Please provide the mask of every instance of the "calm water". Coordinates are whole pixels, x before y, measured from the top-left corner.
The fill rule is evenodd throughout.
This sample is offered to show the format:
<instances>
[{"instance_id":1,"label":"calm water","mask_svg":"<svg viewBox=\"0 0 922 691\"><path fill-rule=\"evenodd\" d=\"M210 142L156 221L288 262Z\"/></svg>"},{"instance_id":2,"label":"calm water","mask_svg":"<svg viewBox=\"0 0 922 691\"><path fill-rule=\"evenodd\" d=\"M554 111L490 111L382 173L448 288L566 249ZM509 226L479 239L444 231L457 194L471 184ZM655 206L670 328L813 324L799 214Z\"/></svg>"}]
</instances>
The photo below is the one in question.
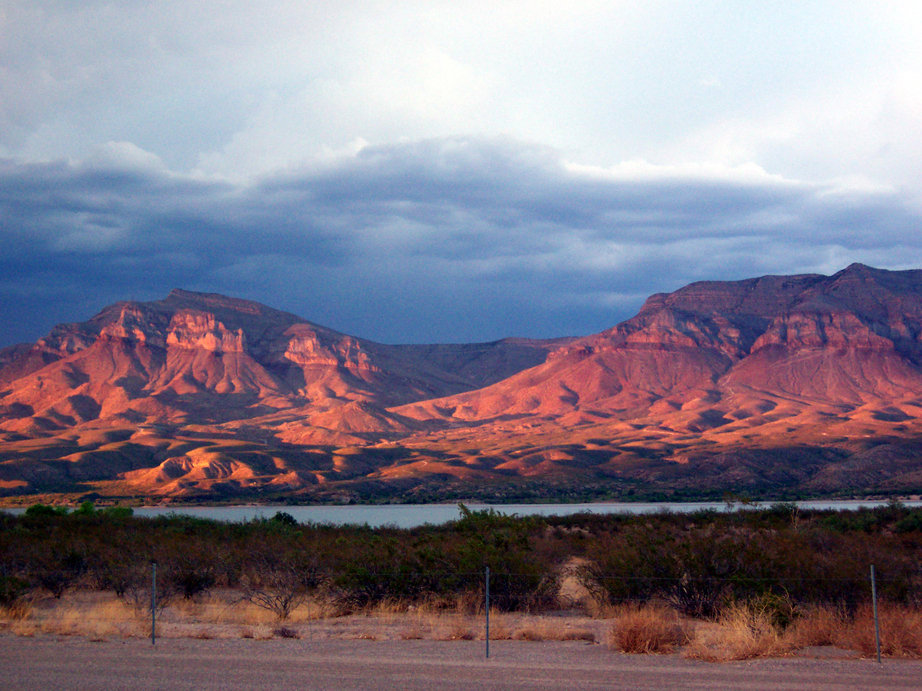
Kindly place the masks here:
<instances>
[{"instance_id":1,"label":"calm water","mask_svg":"<svg viewBox=\"0 0 922 691\"><path fill-rule=\"evenodd\" d=\"M273 506L195 507L147 507L134 509L135 515L151 517L178 514L231 522L241 522L260 517L271 518L277 511L284 511L300 522L328 523L337 525L366 524L373 527L390 526L406 528L429 524L439 524L458 519L460 515L457 504L406 504L400 505ZM493 505L472 503L466 505L473 510L493 509L505 515L567 515L577 513L615 514L644 514L666 511L687 513L702 510L727 511L727 504L722 502L657 503L622 502L604 502L576 504L511 504ZM847 510L884 505L884 501L816 501L794 502L804 509L824 509ZM750 508L765 508L775 502L751 503ZM922 507L922 501L905 501L905 506ZM25 509L7 509L12 513L22 513Z\"/></svg>"}]
</instances>

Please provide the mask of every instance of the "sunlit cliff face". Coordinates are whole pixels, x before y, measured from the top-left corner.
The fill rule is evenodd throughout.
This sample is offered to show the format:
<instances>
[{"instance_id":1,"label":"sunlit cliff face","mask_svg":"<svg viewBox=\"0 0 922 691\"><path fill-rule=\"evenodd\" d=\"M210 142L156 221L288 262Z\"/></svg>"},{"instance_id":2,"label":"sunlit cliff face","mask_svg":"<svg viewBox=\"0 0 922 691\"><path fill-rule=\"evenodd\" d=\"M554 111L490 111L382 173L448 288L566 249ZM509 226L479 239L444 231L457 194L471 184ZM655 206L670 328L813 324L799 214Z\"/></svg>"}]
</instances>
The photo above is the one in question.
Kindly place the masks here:
<instances>
[{"instance_id":1,"label":"sunlit cliff face","mask_svg":"<svg viewBox=\"0 0 922 691\"><path fill-rule=\"evenodd\" d=\"M922 433L922 272L886 272L855 265L833 276L766 277L744 281L695 283L672 294L651 296L637 316L593 337L544 342L513 341L471 345L386 346L338 333L261 305L222 296L176 291L160 302L115 304L84 324L61 325L30 348L4 351L0 369L0 480L18 491L81 480L117 491L181 495L199 492L246 492L283 485L293 491L360 481L408 481L508 482L512 478L631 478L639 482L671 482L685 471L682 482L812 483L832 488L852 477L878 477L868 471L845 472L848 463L863 469L863 454L881 444L898 444L888 454L910 483L914 466L912 446Z\"/></svg>"}]
</instances>

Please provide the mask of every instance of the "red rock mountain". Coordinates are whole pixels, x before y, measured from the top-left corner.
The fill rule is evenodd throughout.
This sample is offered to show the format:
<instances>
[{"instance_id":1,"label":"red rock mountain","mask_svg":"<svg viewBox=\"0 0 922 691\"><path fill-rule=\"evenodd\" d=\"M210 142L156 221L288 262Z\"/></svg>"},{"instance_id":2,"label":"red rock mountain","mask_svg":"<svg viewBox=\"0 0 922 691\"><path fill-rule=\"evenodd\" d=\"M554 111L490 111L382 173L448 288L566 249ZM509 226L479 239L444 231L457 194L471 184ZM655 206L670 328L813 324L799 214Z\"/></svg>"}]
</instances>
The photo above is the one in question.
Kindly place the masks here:
<instances>
[{"instance_id":1,"label":"red rock mountain","mask_svg":"<svg viewBox=\"0 0 922 691\"><path fill-rule=\"evenodd\" d=\"M919 492L922 482L922 271L889 272L854 264L835 275L770 276L742 281L694 283L674 293L653 295L635 317L595 336L559 341L504 341L476 345L388 346L346 336L259 304L215 295L175 291L159 302L114 304L86 323L59 326L37 344L0 351L0 486L9 494L43 491L129 496L187 496L299 494L314 498L361 498L398 493L403 497L570 495L743 492L762 493Z\"/></svg>"},{"instance_id":2,"label":"red rock mountain","mask_svg":"<svg viewBox=\"0 0 922 691\"><path fill-rule=\"evenodd\" d=\"M820 276L766 277L736 282L706 282L693 284L671 294L651 296L637 316L603 333L578 340L553 352L547 362L481 390L406 406L398 410L419 420L437 417L467 421L513 414L557 416L580 411L587 415L630 417L663 414L679 409L707 411L706 418L741 419L789 400L853 410L863 404L891 406L917 397L922 390L922 271L888 272L855 265L830 278ZM700 427L716 427L702 419Z\"/></svg>"}]
</instances>

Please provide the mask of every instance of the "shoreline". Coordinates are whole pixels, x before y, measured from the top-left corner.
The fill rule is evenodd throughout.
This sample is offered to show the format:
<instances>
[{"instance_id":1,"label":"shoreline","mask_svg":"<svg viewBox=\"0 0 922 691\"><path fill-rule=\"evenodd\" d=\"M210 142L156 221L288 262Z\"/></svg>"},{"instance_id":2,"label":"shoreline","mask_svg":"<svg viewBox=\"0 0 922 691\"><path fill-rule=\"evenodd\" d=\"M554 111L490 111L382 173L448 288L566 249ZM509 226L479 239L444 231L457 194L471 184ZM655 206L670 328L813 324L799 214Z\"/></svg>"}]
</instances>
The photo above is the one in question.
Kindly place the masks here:
<instances>
[{"instance_id":1,"label":"shoreline","mask_svg":"<svg viewBox=\"0 0 922 691\"><path fill-rule=\"evenodd\" d=\"M284 520L303 525L314 524L320 526L367 526L373 529L386 528L410 529L419 527L444 525L462 519L461 503L316 505L269 504L246 503L235 505L182 505L178 504L129 506L90 506L88 513L103 515L112 509L123 509L137 518L153 519L176 516L231 524L271 519L279 513ZM521 518L538 517L547 519L568 517L580 514L600 516L640 516L661 513L686 514L713 512L729 515L739 512L756 512L782 508L800 512L847 512L884 507L895 501L908 509L920 509L922 500L908 498L903 500L859 499L812 499L783 502L760 501L756 502L612 502L500 504L473 503L463 505L472 512L494 512L498 515ZM86 507L43 505L73 515L87 514ZM0 514L23 516L29 507L0 507Z\"/></svg>"},{"instance_id":2,"label":"shoreline","mask_svg":"<svg viewBox=\"0 0 922 691\"><path fill-rule=\"evenodd\" d=\"M849 502L903 503L922 502L922 493L843 495L819 495L794 498L784 497L736 495L716 496L706 494L675 499L652 498L644 496L575 499L564 497L526 497L495 501L472 497L423 501L407 501L399 496L384 500L314 500L297 501L282 495L263 500L256 500L251 497L240 497L239 501L208 498L188 500L166 497L154 502L152 497L120 497L91 494L63 493L43 493L32 495L8 495L0 498L0 511L8 509L22 509L35 504L46 504L52 506L76 507L85 501L90 501L100 508L116 506L138 509L190 508L306 508L431 506L435 507L456 506L460 504L491 507L512 506L558 506L622 504L627 505L662 504L666 505L691 504L714 504L740 506L760 505L767 506L780 503Z\"/></svg>"}]
</instances>

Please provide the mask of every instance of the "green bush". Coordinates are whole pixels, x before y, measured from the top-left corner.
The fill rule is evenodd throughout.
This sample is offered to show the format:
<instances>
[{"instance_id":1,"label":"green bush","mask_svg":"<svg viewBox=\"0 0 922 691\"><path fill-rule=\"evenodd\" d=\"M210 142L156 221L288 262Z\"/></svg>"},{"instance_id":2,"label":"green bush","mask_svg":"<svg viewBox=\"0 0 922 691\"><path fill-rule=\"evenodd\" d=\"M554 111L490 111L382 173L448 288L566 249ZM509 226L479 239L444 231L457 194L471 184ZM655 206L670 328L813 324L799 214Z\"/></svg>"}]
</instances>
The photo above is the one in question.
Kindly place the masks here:
<instances>
[{"instance_id":1,"label":"green bush","mask_svg":"<svg viewBox=\"0 0 922 691\"><path fill-rule=\"evenodd\" d=\"M16 576L0 575L0 606L6 609L10 609L30 591L31 587L29 582Z\"/></svg>"},{"instance_id":2,"label":"green bush","mask_svg":"<svg viewBox=\"0 0 922 691\"><path fill-rule=\"evenodd\" d=\"M29 518L52 517L64 516L68 514L69 510L65 507L44 505L42 504L34 504L27 508L24 515Z\"/></svg>"},{"instance_id":3,"label":"green bush","mask_svg":"<svg viewBox=\"0 0 922 691\"><path fill-rule=\"evenodd\" d=\"M41 585L54 595L79 587L106 589L141 602L150 587L150 562L158 562L158 580L166 590L190 598L211 588L253 588L282 597L325 589L350 607L365 607L387 599L483 602L485 567L491 570L491 604L502 610L552 607L561 566L579 557L582 580L601 601L616 603L660 600L692 615L708 616L728 602L782 597L794 605L835 603L851 610L869 599L869 565L876 565L879 595L897 603L922 604L922 512L897 505L851 512L794 510L790 505L776 505L767 510L621 516L586 514L561 517L514 517L462 507L459 521L410 529L296 524L283 517L231 524L178 516L147 518L132 516L129 509L97 509L68 514L59 508L39 505L21 516L0 515L0 574L37 587Z\"/></svg>"}]
</instances>

